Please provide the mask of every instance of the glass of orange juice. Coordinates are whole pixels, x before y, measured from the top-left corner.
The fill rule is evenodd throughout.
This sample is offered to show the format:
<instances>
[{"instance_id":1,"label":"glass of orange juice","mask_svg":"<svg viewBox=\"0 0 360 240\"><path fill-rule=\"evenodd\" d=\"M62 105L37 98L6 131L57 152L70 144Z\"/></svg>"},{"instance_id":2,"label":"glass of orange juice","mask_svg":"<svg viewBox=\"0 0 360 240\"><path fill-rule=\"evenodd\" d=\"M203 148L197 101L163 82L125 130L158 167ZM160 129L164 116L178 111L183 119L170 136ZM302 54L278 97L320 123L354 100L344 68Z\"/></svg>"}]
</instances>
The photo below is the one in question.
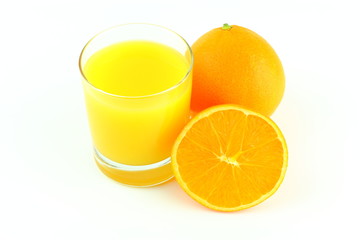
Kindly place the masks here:
<instances>
[{"instance_id":1,"label":"glass of orange juice","mask_svg":"<svg viewBox=\"0 0 360 240\"><path fill-rule=\"evenodd\" d=\"M151 186L159 184L171 179L173 175L170 164L170 157L171 149L176 137L189 119L189 110L191 90L193 58L191 48L183 38L174 32L163 27L149 24L127 24L114 27L99 33L86 44L80 55L79 64L82 76L85 99L89 123L94 149L94 157L98 167L104 174L113 179L124 184L134 186Z\"/></svg>"}]
</instances>

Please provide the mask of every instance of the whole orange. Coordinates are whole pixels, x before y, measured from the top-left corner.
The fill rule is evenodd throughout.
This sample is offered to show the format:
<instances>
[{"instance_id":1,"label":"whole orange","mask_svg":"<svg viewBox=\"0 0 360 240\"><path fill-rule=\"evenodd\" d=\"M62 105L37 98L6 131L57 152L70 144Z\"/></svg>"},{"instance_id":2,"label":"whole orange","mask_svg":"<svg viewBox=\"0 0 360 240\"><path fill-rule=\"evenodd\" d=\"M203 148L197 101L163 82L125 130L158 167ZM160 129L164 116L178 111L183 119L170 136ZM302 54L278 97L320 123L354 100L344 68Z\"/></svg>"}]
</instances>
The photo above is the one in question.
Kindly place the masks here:
<instances>
[{"instance_id":1,"label":"whole orange","mask_svg":"<svg viewBox=\"0 0 360 240\"><path fill-rule=\"evenodd\" d=\"M193 44L192 48L194 56L193 85L192 100L191 105L192 111L197 112L214 105L225 104L238 104L246 108L265 115L270 116L275 110L279 104L283 96L285 85L285 76L281 62L275 51L266 40L254 32L246 28L234 25L223 24L225 25L219 28L213 29L202 36Z\"/></svg>"}]
</instances>

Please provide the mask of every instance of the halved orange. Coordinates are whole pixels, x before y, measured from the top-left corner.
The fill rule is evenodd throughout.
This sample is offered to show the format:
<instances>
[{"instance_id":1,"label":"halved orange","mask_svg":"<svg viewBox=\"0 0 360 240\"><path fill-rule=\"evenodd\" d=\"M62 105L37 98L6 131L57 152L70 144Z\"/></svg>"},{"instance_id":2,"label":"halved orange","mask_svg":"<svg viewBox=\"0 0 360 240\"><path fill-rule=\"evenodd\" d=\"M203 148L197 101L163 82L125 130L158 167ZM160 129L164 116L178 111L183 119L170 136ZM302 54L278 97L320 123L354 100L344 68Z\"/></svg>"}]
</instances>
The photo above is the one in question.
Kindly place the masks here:
<instances>
[{"instance_id":1,"label":"halved orange","mask_svg":"<svg viewBox=\"0 0 360 240\"><path fill-rule=\"evenodd\" d=\"M185 127L176 140L172 152L172 165L174 174L177 181L190 197L208 208L220 211L235 211L245 209L257 205L271 196L279 187L283 180L286 171L288 154L285 140L282 133L275 123L267 117L236 105L227 104L211 107L197 114Z\"/></svg>"}]
</instances>

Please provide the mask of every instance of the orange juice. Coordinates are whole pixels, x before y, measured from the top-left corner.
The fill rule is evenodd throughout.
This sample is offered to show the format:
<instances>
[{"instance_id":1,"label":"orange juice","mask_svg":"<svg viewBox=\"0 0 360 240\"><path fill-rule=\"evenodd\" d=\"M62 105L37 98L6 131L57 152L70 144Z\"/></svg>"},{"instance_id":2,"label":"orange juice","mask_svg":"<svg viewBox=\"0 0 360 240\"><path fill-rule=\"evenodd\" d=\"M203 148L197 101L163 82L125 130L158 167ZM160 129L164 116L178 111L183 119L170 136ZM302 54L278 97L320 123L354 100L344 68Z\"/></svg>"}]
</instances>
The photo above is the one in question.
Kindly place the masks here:
<instances>
[{"instance_id":1,"label":"orange juice","mask_svg":"<svg viewBox=\"0 0 360 240\"><path fill-rule=\"evenodd\" d=\"M176 137L189 118L189 109L191 89L191 81L185 81L192 76L189 72L190 64L189 60L173 48L156 42L141 40L133 40L116 43L99 50L89 57L83 68L85 96L90 128L95 149L100 158L109 160L108 165L141 166L155 164L169 158L171 149ZM116 180L133 185L151 185L147 181L157 174L164 175L172 175L170 166L147 171L143 171L138 174L128 173L119 169L115 170L110 167L97 163L103 172ZM130 183L127 178L131 178Z\"/></svg>"}]
</instances>

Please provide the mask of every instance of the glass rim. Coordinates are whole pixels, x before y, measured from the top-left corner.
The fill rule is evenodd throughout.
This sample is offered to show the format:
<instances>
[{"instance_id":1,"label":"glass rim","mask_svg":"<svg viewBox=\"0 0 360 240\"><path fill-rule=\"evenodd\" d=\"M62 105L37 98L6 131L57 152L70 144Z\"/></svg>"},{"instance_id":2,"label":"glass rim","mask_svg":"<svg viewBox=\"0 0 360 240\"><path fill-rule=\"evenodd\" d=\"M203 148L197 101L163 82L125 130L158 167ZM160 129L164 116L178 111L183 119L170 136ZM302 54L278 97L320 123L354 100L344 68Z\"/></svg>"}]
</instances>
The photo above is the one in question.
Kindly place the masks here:
<instances>
[{"instance_id":1,"label":"glass rim","mask_svg":"<svg viewBox=\"0 0 360 240\"><path fill-rule=\"evenodd\" d=\"M95 35L86 43L81 52L78 63L81 74L86 83L95 90L107 95L120 98L133 99L149 98L164 94L178 87L187 80L193 68L194 60L192 49L185 39L180 35L174 31L168 28L164 27L160 25L147 23L127 23L125 24L121 24L111 27L99 32ZM110 93L103 90L99 88L94 86L86 77L81 63L83 58L83 55L88 46L92 43L94 39L106 32L125 26L129 26L130 25L139 25L156 27L165 30L174 34L180 38L184 42L188 49L190 54L190 63L185 76L174 85L162 91L151 94L135 96L129 96Z\"/></svg>"}]
</instances>

